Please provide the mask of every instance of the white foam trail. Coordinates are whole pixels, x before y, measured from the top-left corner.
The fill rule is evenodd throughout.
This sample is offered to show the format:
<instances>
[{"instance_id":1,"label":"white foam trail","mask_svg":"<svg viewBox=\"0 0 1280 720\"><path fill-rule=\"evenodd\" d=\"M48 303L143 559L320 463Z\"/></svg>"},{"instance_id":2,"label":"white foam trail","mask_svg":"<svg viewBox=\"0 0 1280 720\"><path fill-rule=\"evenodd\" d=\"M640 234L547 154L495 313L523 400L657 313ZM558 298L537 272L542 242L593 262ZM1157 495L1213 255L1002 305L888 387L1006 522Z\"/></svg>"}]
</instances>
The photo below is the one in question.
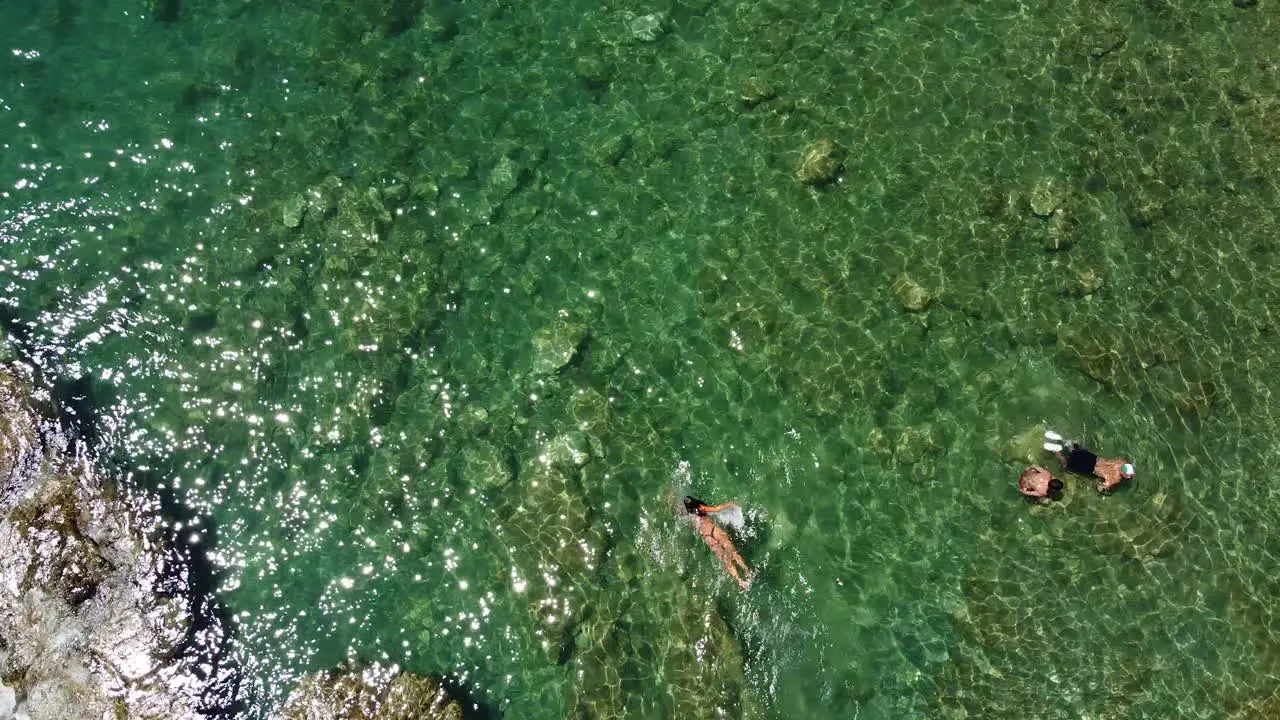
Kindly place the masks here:
<instances>
[{"instance_id":1,"label":"white foam trail","mask_svg":"<svg viewBox=\"0 0 1280 720\"><path fill-rule=\"evenodd\" d=\"M678 498L682 498L687 492L692 484L692 476L691 463L686 460L681 460L672 474L671 479L671 486L673 491L677 494Z\"/></svg>"},{"instance_id":2,"label":"white foam trail","mask_svg":"<svg viewBox=\"0 0 1280 720\"><path fill-rule=\"evenodd\" d=\"M732 528L740 534L745 533L746 528L744 515L740 507L732 507L712 514L716 522L723 526Z\"/></svg>"}]
</instances>

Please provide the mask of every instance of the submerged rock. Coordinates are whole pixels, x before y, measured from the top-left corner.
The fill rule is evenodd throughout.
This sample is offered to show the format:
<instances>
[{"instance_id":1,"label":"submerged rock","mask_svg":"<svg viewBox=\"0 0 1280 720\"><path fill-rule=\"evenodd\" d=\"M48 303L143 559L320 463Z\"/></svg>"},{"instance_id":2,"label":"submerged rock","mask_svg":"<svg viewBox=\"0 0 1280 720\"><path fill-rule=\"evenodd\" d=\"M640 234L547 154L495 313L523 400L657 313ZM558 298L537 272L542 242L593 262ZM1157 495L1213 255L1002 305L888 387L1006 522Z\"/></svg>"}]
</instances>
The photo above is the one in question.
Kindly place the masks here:
<instances>
[{"instance_id":1,"label":"submerged rock","mask_svg":"<svg viewBox=\"0 0 1280 720\"><path fill-rule=\"evenodd\" d=\"M282 205L282 221L285 226L289 228L296 228L301 226L308 207L307 197L302 194L296 194L285 199Z\"/></svg>"},{"instance_id":2,"label":"submerged rock","mask_svg":"<svg viewBox=\"0 0 1280 720\"><path fill-rule=\"evenodd\" d=\"M1066 199L1066 190L1062 183L1052 178L1045 177L1038 180L1032 188L1028 198L1028 205L1033 215L1046 219L1052 216L1062 207Z\"/></svg>"},{"instance_id":3,"label":"submerged rock","mask_svg":"<svg viewBox=\"0 0 1280 720\"><path fill-rule=\"evenodd\" d=\"M904 273L897 278L893 284L892 289L905 311L915 313L925 311L932 303L935 297L928 290Z\"/></svg>"},{"instance_id":4,"label":"submerged rock","mask_svg":"<svg viewBox=\"0 0 1280 720\"><path fill-rule=\"evenodd\" d=\"M865 445L870 451L884 460L891 459L893 455L893 443L883 429L877 426L873 426L868 432L867 440Z\"/></svg>"},{"instance_id":5,"label":"submerged rock","mask_svg":"<svg viewBox=\"0 0 1280 720\"><path fill-rule=\"evenodd\" d=\"M1102 288L1105 284L1105 277L1094 268L1085 266L1077 266L1070 271L1063 285L1064 294L1074 297L1088 297Z\"/></svg>"},{"instance_id":6,"label":"submerged rock","mask_svg":"<svg viewBox=\"0 0 1280 720\"><path fill-rule=\"evenodd\" d=\"M391 188L369 187L364 188L342 187L334 192L336 199L336 214L331 217L327 229L337 244L349 252L353 252L368 243L377 241L385 235L394 218L390 205L396 194ZM323 198L317 202L325 202Z\"/></svg>"},{"instance_id":7,"label":"submerged rock","mask_svg":"<svg viewBox=\"0 0 1280 720\"><path fill-rule=\"evenodd\" d=\"M317 218L325 218L337 210L337 197L342 188L342 181L335 176L330 176L320 184L307 189L304 195L307 204L305 212Z\"/></svg>"},{"instance_id":8,"label":"submerged rock","mask_svg":"<svg viewBox=\"0 0 1280 720\"><path fill-rule=\"evenodd\" d=\"M574 690L575 717L598 718L626 717L638 682L661 684L670 694L665 716L693 720L752 717L742 711L749 692L741 646L721 616L713 598L696 595L672 584L672 577L646 559L634 558L643 570L647 583L601 597L596 612L591 614L577 627L573 646L575 652L569 663L578 681ZM644 680L638 681L626 676L628 670ZM644 628L644 633L631 632L635 628Z\"/></svg>"},{"instance_id":9,"label":"submerged rock","mask_svg":"<svg viewBox=\"0 0 1280 720\"><path fill-rule=\"evenodd\" d=\"M894 456L900 464L913 465L922 461L928 456L941 452L942 447L931 423L924 423L919 425L905 427L898 436L894 449Z\"/></svg>"},{"instance_id":10,"label":"submerged rock","mask_svg":"<svg viewBox=\"0 0 1280 720\"><path fill-rule=\"evenodd\" d=\"M1219 389L1215 383L1207 380L1203 381L1191 380L1184 389L1176 392L1172 395L1172 403L1176 411L1184 416L1207 416L1212 410L1218 398Z\"/></svg>"},{"instance_id":11,"label":"submerged rock","mask_svg":"<svg viewBox=\"0 0 1280 720\"><path fill-rule=\"evenodd\" d=\"M550 325L538 331L533 338L533 372L537 375L546 375L558 371L571 363L588 337L590 332L586 325L565 314Z\"/></svg>"},{"instance_id":12,"label":"submerged rock","mask_svg":"<svg viewBox=\"0 0 1280 720\"><path fill-rule=\"evenodd\" d=\"M1046 452L1042 446L1045 441L1044 434L1048 427L1042 424L1038 424L1028 428L1019 434L1006 440L1000 447L1000 453L1003 457L1012 461L1026 465L1041 464L1045 462Z\"/></svg>"},{"instance_id":13,"label":"submerged rock","mask_svg":"<svg viewBox=\"0 0 1280 720\"><path fill-rule=\"evenodd\" d=\"M1041 222L1031 224L1032 236L1038 239L1047 251L1060 251L1071 247L1078 241L1082 230L1082 219L1079 214L1079 200L1068 185L1057 179L1045 177L1037 181L1030 191L1027 198L1027 206L1033 216Z\"/></svg>"},{"instance_id":14,"label":"submerged rock","mask_svg":"<svg viewBox=\"0 0 1280 720\"><path fill-rule=\"evenodd\" d=\"M632 39L641 42L654 42L664 35L667 30L666 13L659 12L631 17L627 23L628 33Z\"/></svg>"},{"instance_id":15,"label":"submerged rock","mask_svg":"<svg viewBox=\"0 0 1280 720\"><path fill-rule=\"evenodd\" d=\"M574 420L576 427L583 432L595 432L600 428L606 427L613 419L611 401L595 389L588 387L580 387L575 391L566 404L566 408L570 417Z\"/></svg>"},{"instance_id":16,"label":"submerged rock","mask_svg":"<svg viewBox=\"0 0 1280 720\"><path fill-rule=\"evenodd\" d=\"M179 19L181 10L181 4L179 0L148 0L148 9L151 19L166 25L174 23ZM4 718L1 714L0 718Z\"/></svg>"},{"instance_id":17,"label":"submerged rock","mask_svg":"<svg viewBox=\"0 0 1280 720\"><path fill-rule=\"evenodd\" d=\"M506 501L500 509L504 532L510 533L502 542L511 549L512 577L518 594L527 595L529 612L537 624L536 632L549 660L557 660L566 649L574 631L599 584L597 574L608 547L604 531L581 482L581 473L568 456L564 464L553 463L544 447L536 457L526 458L518 475L520 487L508 489L504 494Z\"/></svg>"},{"instance_id":18,"label":"submerged rock","mask_svg":"<svg viewBox=\"0 0 1280 720\"><path fill-rule=\"evenodd\" d=\"M514 193L526 182L532 173L528 170L519 166L511 157L504 155L498 160L489 174L486 186L486 190L490 199L495 202L501 202Z\"/></svg>"},{"instance_id":19,"label":"submerged rock","mask_svg":"<svg viewBox=\"0 0 1280 720\"><path fill-rule=\"evenodd\" d=\"M451 462L451 469L467 487L489 490L498 490L509 484L514 477L514 463L502 450L486 440L479 439L461 449Z\"/></svg>"},{"instance_id":20,"label":"submerged rock","mask_svg":"<svg viewBox=\"0 0 1280 720\"><path fill-rule=\"evenodd\" d=\"M1157 493L1142 504L1125 506L1125 511L1117 517L1100 519L1095 525L1094 536L1096 544L1100 551L1115 553L1134 560L1143 560L1162 557L1173 551L1192 523L1193 517L1174 496L1163 493Z\"/></svg>"},{"instance_id":21,"label":"submerged rock","mask_svg":"<svg viewBox=\"0 0 1280 720\"><path fill-rule=\"evenodd\" d=\"M589 148L589 152L594 161L601 166L617 166L631 149L633 144L632 136L624 133L610 136L595 142Z\"/></svg>"},{"instance_id":22,"label":"submerged rock","mask_svg":"<svg viewBox=\"0 0 1280 720\"><path fill-rule=\"evenodd\" d=\"M1044 241L1045 250L1058 251L1067 249L1078 242L1083 227L1079 217L1060 208L1048 221Z\"/></svg>"},{"instance_id":23,"label":"submerged rock","mask_svg":"<svg viewBox=\"0 0 1280 720\"><path fill-rule=\"evenodd\" d=\"M574 70L576 76L589 85L597 87L607 86L614 79L614 69L599 56L589 55L580 57L575 61Z\"/></svg>"},{"instance_id":24,"label":"submerged rock","mask_svg":"<svg viewBox=\"0 0 1280 720\"><path fill-rule=\"evenodd\" d=\"M376 665L364 668L350 668L312 674L304 678L283 706L271 716L271 720L463 720L461 705L447 693L437 679Z\"/></svg>"},{"instance_id":25,"label":"submerged rock","mask_svg":"<svg viewBox=\"0 0 1280 720\"><path fill-rule=\"evenodd\" d=\"M753 108L778 96L778 86L769 79L756 76L751 76L741 82L738 89L738 99L746 108Z\"/></svg>"},{"instance_id":26,"label":"submerged rock","mask_svg":"<svg viewBox=\"0 0 1280 720\"><path fill-rule=\"evenodd\" d=\"M992 184L983 189L977 200L978 209L981 215L990 218L998 218L1005 213L1008 203L1008 197L1004 190L998 185Z\"/></svg>"},{"instance_id":27,"label":"submerged rock","mask_svg":"<svg viewBox=\"0 0 1280 720\"><path fill-rule=\"evenodd\" d=\"M571 431L554 438L546 444L544 455L549 463L554 466L569 469L581 468L591 461L593 454L591 443L587 435L579 431Z\"/></svg>"},{"instance_id":28,"label":"submerged rock","mask_svg":"<svg viewBox=\"0 0 1280 720\"><path fill-rule=\"evenodd\" d=\"M835 180L843 164L844 150L833 141L827 138L822 138L806 148L796 172L796 178L803 184L813 186L825 185Z\"/></svg>"}]
</instances>

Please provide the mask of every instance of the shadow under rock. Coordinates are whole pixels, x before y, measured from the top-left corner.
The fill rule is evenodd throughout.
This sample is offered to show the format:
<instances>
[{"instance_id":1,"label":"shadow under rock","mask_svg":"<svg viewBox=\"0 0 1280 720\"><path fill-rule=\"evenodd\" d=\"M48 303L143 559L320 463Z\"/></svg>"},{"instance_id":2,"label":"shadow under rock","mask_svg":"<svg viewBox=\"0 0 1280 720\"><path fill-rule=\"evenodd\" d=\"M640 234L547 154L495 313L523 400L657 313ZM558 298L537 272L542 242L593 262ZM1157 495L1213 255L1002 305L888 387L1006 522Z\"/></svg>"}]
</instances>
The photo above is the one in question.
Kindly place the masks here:
<instances>
[{"instance_id":1,"label":"shadow under rock","mask_svg":"<svg viewBox=\"0 0 1280 720\"><path fill-rule=\"evenodd\" d=\"M172 489L161 489L158 473L133 471L139 487L159 501L158 514L168 528L180 523L182 527L190 527L198 517L203 532L197 543L170 531L164 540L167 560L155 585L156 594L168 597L186 597L190 603L190 619L184 638L173 651L172 660L188 659L206 685L200 699L199 713L209 717L242 718L255 701L243 682L242 669L234 655L232 639L235 633L234 619L229 609L216 595L220 577L206 550L217 546L217 527L210 517L200 516L180 501Z\"/></svg>"}]
</instances>

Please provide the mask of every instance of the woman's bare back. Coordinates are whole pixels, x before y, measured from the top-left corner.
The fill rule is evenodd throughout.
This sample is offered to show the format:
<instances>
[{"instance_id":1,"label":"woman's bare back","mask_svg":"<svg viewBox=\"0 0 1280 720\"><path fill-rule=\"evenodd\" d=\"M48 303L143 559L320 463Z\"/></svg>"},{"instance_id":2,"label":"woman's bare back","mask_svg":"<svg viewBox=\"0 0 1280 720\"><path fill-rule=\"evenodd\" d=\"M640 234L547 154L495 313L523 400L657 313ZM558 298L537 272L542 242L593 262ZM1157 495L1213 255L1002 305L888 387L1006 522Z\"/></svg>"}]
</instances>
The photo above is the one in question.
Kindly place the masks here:
<instances>
[{"instance_id":1,"label":"woman's bare back","mask_svg":"<svg viewBox=\"0 0 1280 720\"><path fill-rule=\"evenodd\" d=\"M722 528L709 516L700 514L693 516L694 523L705 543L722 563L725 569L737 582L743 591L749 589L751 581L749 568L737 550L727 532ZM742 573L746 573L745 579Z\"/></svg>"}]
</instances>

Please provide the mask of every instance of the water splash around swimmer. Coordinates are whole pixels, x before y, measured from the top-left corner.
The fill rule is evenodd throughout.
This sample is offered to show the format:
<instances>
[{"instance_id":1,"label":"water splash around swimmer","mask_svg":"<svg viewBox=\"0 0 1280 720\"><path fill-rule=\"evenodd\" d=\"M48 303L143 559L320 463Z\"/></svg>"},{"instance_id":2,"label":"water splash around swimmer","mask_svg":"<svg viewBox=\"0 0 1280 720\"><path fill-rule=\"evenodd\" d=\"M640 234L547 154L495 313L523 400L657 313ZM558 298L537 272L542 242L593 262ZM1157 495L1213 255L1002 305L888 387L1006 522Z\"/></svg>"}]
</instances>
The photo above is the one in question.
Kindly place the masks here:
<instances>
[{"instance_id":1,"label":"water splash around swimmer","mask_svg":"<svg viewBox=\"0 0 1280 720\"><path fill-rule=\"evenodd\" d=\"M709 513L720 525L731 528L739 535L745 537L749 536L747 529L746 519L740 506L734 506L713 513Z\"/></svg>"}]
</instances>

